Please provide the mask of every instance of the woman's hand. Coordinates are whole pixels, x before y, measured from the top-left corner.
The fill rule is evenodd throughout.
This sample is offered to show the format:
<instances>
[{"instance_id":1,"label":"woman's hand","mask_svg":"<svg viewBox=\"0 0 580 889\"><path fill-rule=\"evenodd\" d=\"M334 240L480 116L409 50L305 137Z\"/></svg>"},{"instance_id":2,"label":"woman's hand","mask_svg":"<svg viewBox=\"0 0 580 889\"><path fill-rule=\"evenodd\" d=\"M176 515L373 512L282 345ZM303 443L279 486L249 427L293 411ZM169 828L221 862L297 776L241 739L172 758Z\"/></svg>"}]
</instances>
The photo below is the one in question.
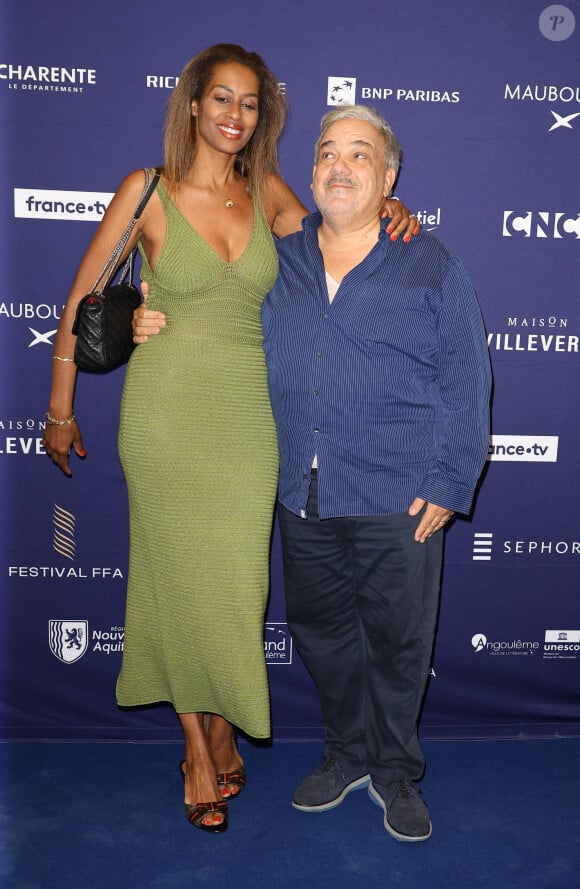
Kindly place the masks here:
<instances>
[{"instance_id":1,"label":"woman's hand","mask_svg":"<svg viewBox=\"0 0 580 889\"><path fill-rule=\"evenodd\" d=\"M52 460L68 477L72 477L72 472L68 463L71 447L79 457L86 458L86 453L83 447L81 432L75 419L70 423L58 425L46 422L42 443L47 454Z\"/></svg>"},{"instance_id":2,"label":"woman's hand","mask_svg":"<svg viewBox=\"0 0 580 889\"><path fill-rule=\"evenodd\" d=\"M383 210L381 216L391 219L386 231L390 236L392 241L397 240L398 236L404 234L403 240L408 243L413 235L417 235L420 231L421 225L418 220L400 200L392 198L386 198L383 205Z\"/></svg>"},{"instance_id":3,"label":"woman's hand","mask_svg":"<svg viewBox=\"0 0 580 889\"><path fill-rule=\"evenodd\" d=\"M134 311L132 320L133 340L137 344L145 343L150 335L158 334L162 328L166 326L166 321L164 313L147 309L146 304L149 292L149 286L147 282L143 281L141 287L143 295L143 303Z\"/></svg>"}]
</instances>

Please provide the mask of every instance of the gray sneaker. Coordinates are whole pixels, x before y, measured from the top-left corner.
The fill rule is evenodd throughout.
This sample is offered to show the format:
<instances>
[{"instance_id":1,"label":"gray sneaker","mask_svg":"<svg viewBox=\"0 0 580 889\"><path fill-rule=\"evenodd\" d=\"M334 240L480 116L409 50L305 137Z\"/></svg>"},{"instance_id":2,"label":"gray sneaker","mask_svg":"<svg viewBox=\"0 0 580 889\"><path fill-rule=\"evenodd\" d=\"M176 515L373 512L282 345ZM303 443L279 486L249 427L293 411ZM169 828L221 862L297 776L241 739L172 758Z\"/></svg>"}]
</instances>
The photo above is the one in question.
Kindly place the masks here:
<instances>
[{"instance_id":1,"label":"gray sneaker","mask_svg":"<svg viewBox=\"0 0 580 889\"><path fill-rule=\"evenodd\" d=\"M385 828L395 839L405 842L417 842L426 840L431 836L432 828L427 807L423 801L417 788L412 780L405 779L393 782L387 785L371 784L368 792L371 799L382 808L385 814L384 821Z\"/></svg>"},{"instance_id":2,"label":"gray sneaker","mask_svg":"<svg viewBox=\"0 0 580 889\"><path fill-rule=\"evenodd\" d=\"M361 768L338 760L333 755L325 755L321 764L313 773L302 782L296 790L292 802L292 806L300 811L311 812L320 812L332 809L341 804L344 799L349 792L367 785L370 779L369 773L361 774Z\"/></svg>"}]
</instances>

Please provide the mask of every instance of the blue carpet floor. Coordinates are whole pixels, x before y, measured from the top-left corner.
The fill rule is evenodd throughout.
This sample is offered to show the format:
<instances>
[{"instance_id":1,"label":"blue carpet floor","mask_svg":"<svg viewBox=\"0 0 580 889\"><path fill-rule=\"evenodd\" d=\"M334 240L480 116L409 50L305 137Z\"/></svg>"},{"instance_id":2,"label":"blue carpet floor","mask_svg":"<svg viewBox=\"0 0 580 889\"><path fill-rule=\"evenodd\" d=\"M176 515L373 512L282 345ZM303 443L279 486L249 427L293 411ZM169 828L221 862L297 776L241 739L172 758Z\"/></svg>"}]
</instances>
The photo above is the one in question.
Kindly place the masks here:
<instances>
[{"instance_id":1,"label":"blue carpet floor","mask_svg":"<svg viewBox=\"0 0 580 889\"><path fill-rule=\"evenodd\" d=\"M230 804L230 829L223 835L209 836L187 824L182 807L182 784L177 770L182 748L175 744L39 743L0 743L0 886L4 889L181 889L200 886L224 889L360 889L480 889L573 889L580 886L580 740L565 740L484 742L431 742L423 744L429 764L422 792L431 812L434 836L424 844L399 844L384 831L381 810L369 800L366 789L352 793L338 809L319 815L298 813L289 806L293 788L319 762L322 746L315 742L279 743L262 750L244 742L240 747L248 770L248 784L241 797Z\"/></svg>"}]
</instances>

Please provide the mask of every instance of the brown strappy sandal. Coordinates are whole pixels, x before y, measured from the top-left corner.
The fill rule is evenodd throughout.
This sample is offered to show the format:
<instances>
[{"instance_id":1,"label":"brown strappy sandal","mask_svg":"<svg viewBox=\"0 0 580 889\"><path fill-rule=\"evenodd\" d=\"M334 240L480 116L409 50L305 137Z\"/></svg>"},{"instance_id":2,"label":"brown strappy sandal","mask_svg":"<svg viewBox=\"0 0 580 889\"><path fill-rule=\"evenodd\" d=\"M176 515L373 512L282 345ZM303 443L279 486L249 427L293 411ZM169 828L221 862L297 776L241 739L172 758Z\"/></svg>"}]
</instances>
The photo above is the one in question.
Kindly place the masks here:
<instances>
[{"instance_id":1,"label":"brown strappy sandal","mask_svg":"<svg viewBox=\"0 0 580 889\"><path fill-rule=\"evenodd\" d=\"M206 803L196 803L194 804L184 803L186 816L189 822L194 826L209 833L222 833L226 831L229 825L228 814L228 805L227 800L223 799ZM216 813L222 815L222 821L216 824L206 824L203 819L210 813ZM187 765L185 760L181 760L179 767L180 773L184 782Z\"/></svg>"},{"instance_id":2,"label":"brown strappy sandal","mask_svg":"<svg viewBox=\"0 0 580 889\"><path fill-rule=\"evenodd\" d=\"M246 784L246 771L243 765L237 769L230 772L217 773L217 781L224 800L229 800L238 796L244 788ZM229 785L232 785L237 789L229 790Z\"/></svg>"}]
</instances>

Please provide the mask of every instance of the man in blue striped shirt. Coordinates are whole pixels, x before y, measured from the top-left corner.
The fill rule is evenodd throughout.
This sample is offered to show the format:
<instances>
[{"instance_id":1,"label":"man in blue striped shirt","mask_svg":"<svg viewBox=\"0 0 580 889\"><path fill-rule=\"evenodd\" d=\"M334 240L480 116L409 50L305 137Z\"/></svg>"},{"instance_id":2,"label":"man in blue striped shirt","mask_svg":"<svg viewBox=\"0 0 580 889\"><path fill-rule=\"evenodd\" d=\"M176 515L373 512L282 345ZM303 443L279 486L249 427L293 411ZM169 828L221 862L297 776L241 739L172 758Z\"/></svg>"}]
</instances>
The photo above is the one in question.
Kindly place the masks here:
<instances>
[{"instance_id":1,"label":"man in blue striped shirt","mask_svg":"<svg viewBox=\"0 0 580 889\"><path fill-rule=\"evenodd\" d=\"M370 108L352 105L325 115L317 145L312 189L319 212L305 218L302 231L279 242L280 276L263 305L264 343L271 401L277 427L281 461L278 516L282 540L287 618L296 646L318 689L325 726L325 754L321 765L296 790L292 804L301 811L322 812L339 805L351 790L369 784L370 797L383 808L386 831L401 841L421 841L431 835L430 816L417 787L425 766L417 735L417 722L429 672L439 595L443 537L441 531L454 512L468 513L488 449L490 372L485 332L473 287L461 263L439 240L422 232L409 244L389 240L380 213L384 197L391 192L400 164L400 146L386 122Z\"/></svg>"}]
</instances>

